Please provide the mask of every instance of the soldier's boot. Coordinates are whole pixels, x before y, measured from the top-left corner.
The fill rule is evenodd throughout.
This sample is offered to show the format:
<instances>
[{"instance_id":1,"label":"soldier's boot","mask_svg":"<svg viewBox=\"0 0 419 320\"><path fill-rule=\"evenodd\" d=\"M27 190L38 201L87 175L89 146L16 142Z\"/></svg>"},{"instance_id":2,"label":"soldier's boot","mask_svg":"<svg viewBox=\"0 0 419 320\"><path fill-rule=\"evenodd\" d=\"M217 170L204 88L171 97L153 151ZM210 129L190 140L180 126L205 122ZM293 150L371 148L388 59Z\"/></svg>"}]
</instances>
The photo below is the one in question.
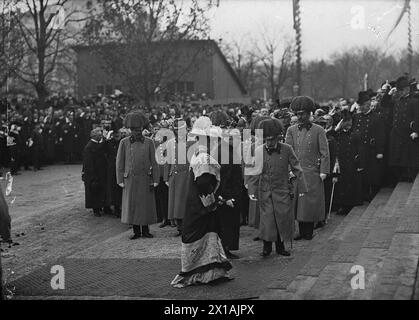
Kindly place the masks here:
<instances>
[{"instance_id":1,"label":"soldier's boot","mask_svg":"<svg viewBox=\"0 0 419 320\"><path fill-rule=\"evenodd\" d=\"M275 244L276 253L283 256L290 256L290 252L286 251L284 245L283 241L281 241L281 239L278 235L278 238Z\"/></svg>"},{"instance_id":2,"label":"soldier's boot","mask_svg":"<svg viewBox=\"0 0 419 320\"><path fill-rule=\"evenodd\" d=\"M270 255L272 251L272 242L263 240L263 250L261 254L260 255L264 257L266 257Z\"/></svg>"},{"instance_id":3,"label":"soldier's boot","mask_svg":"<svg viewBox=\"0 0 419 320\"><path fill-rule=\"evenodd\" d=\"M129 238L132 240L133 240L137 239L141 237L141 229L139 225L133 225L133 229L134 235Z\"/></svg>"},{"instance_id":4,"label":"soldier's boot","mask_svg":"<svg viewBox=\"0 0 419 320\"><path fill-rule=\"evenodd\" d=\"M153 238L153 236L149 231L149 227L148 225L144 225L142 226L141 227L142 237L149 238Z\"/></svg>"}]
</instances>

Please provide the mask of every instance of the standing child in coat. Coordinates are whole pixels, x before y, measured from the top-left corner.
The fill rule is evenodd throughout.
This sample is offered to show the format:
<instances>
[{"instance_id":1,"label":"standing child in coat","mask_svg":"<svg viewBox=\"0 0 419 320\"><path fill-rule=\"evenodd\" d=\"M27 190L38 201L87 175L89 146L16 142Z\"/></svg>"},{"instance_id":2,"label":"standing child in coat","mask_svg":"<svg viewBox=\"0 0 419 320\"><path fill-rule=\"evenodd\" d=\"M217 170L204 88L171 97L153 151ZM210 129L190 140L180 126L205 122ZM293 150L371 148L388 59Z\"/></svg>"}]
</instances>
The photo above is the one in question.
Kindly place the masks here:
<instances>
[{"instance_id":1,"label":"standing child in coat","mask_svg":"<svg viewBox=\"0 0 419 320\"><path fill-rule=\"evenodd\" d=\"M263 120L259 125L259 129L262 129L265 142L262 146L257 147L255 151L255 167L246 171L248 175L249 198L254 201L257 196L260 207L260 237L263 241L263 247L262 256L268 256L272 251L272 242L276 242L276 252L281 255L286 256L290 256L289 252L285 250L284 241L291 241L293 236L294 228L294 217L292 211L292 201L289 186L289 167L297 179L297 183L300 197L307 191L307 189L301 166L292 148L288 145L279 141L282 131L282 127L279 121L275 119ZM258 188L258 195L254 194Z\"/></svg>"}]
</instances>

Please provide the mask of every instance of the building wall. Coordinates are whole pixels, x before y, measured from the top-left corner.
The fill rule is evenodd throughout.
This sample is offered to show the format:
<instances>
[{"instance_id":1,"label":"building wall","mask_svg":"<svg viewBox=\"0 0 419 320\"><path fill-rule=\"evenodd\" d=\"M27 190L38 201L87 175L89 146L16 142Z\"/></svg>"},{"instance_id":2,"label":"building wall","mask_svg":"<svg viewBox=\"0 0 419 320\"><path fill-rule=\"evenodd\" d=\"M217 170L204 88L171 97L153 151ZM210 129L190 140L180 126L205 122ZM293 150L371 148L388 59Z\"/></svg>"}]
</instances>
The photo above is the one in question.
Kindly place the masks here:
<instances>
[{"instance_id":1,"label":"building wall","mask_svg":"<svg viewBox=\"0 0 419 320\"><path fill-rule=\"evenodd\" d=\"M219 100L228 99L228 100L235 99L246 99L247 97L241 90L238 84L231 73L228 69L225 63L222 58L219 54L215 53L213 56L213 79L214 87L215 99Z\"/></svg>"},{"instance_id":2,"label":"building wall","mask_svg":"<svg viewBox=\"0 0 419 320\"><path fill-rule=\"evenodd\" d=\"M109 74L103 69L104 63L99 54L95 54L94 52L84 49L78 51L77 58L77 95L79 99L90 94L98 94L98 86L102 86L106 91L106 87L111 88L112 92L118 87L123 91L122 81L115 76Z\"/></svg>"},{"instance_id":3,"label":"building wall","mask_svg":"<svg viewBox=\"0 0 419 320\"><path fill-rule=\"evenodd\" d=\"M235 79L230 72L222 58L217 51L210 47L212 43L194 42L185 45L179 59L182 71L180 76L175 79L170 79L166 82L193 82L194 94L200 94L205 93L211 99L219 101L232 102L244 102L249 100L248 95L243 94ZM108 74L104 69L105 63L101 58L100 54L96 54L88 48L78 48L77 65L77 94L78 98L92 94L98 93L97 86L107 86L113 90L117 87L124 92L128 92L127 88L124 88L123 81L116 76ZM195 58L195 63L191 63Z\"/></svg>"}]
</instances>

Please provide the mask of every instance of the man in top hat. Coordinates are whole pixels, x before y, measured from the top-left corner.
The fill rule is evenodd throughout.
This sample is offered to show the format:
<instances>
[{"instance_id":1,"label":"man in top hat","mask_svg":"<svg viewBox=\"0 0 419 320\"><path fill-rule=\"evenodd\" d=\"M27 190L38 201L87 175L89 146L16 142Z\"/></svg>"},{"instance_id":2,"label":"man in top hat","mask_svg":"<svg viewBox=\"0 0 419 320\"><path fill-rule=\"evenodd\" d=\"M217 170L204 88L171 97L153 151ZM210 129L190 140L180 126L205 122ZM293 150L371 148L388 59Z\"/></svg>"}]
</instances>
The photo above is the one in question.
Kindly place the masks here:
<instances>
[{"instance_id":1,"label":"man in top hat","mask_svg":"<svg viewBox=\"0 0 419 320\"><path fill-rule=\"evenodd\" d=\"M394 89L393 98L394 105L393 108L393 116L392 129L390 135L389 158L389 165L394 168L396 176L399 181L412 181L417 174L418 160L417 154L419 153L418 149L419 137L419 114L418 107L419 103L416 95L410 93L409 82L406 77L400 77L396 82L396 89Z\"/></svg>"},{"instance_id":2,"label":"man in top hat","mask_svg":"<svg viewBox=\"0 0 419 320\"><path fill-rule=\"evenodd\" d=\"M152 238L153 236L149 231L149 225L157 222L154 188L158 186L159 180L159 170L155 155L155 149L153 141L149 138L143 136L143 130L149 124L143 113L139 111L135 111L128 114L125 120L125 126L131 129L131 135L121 140L117 153L116 166L117 183L123 188L121 222L132 225L134 234L131 238L133 240L141 237Z\"/></svg>"},{"instance_id":3,"label":"man in top hat","mask_svg":"<svg viewBox=\"0 0 419 320\"><path fill-rule=\"evenodd\" d=\"M289 167L297 179L299 197L308 191L304 178L303 171L295 153L291 146L280 142L280 138L282 134L282 126L278 119L265 119L259 125L259 129L263 129L264 144L257 147L255 151L255 167L245 169L248 176L248 189L250 200L259 200L260 212L260 217L259 236L263 241L263 250L260 256L267 257L272 251L272 242L275 242L276 253L285 256L291 255L285 248L284 241L288 242L292 240L294 229L294 216L292 210L292 202L289 179Z\"/></svg>"},{"instance_id":4,"label":"man in top hat","mask_svg":"<svg viewBox=\"0 0 419 320\"><path fill-rule=\"evenodd\" d=\"M385 121L381 118L376 110L371 103L370 93L366 91L361 91L358 95L357 103L359 107L353 117L353 131L359 135L361 140L361 146L364 150L365 158L365 164L362 174L362 181L364 200L371 201L380 189L382 181L382 173L384 162L385 138Z\"/></svg>"},{"instance_id":5,"label":"man in top hat","mask_svg":"<svg viewBox=\"0 0 419 320\"><path fill-rule=\"evenodd\" d=\"M288 128L286 135L286 143L292 146L300 162L308 188L307 194L303 197L295 197L294 200L296 219L299 223L299 235L294 240L311 240L313 236L314 225L318 222L324 220L325 210L324 181L330 171L330 160L328 142L324 128L311 122L311 117L315 107L315 104L312 98L305 96L298 96L293 99L291 103L291 109L296 112L298 119L298 123ZM303 192L297 187L296 195Z\"/></svg>"}]
</instances>

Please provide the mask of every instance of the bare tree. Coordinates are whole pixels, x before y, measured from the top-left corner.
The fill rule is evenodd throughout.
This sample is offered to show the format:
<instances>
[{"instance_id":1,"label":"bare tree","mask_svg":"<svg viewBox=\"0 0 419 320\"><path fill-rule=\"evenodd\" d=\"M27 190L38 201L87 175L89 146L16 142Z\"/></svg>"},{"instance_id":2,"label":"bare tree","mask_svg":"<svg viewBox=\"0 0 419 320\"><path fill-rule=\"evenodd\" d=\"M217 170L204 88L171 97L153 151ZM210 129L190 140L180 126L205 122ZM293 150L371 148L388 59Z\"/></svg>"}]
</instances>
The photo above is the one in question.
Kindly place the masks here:
<instances>
[{"instance_id":1,"label":"bare tree","mask_svg":"<svg viewBox=\"0 0 419 320\"><path fill-rule=\"evenodd\" d=\"M95 45L96 51L104 62L106 71L121 78L132 94L148 106L157 93L163 94L168 91L169 82L181 78L194 64L199 55L208 48L199 48L185 55L180 42L188 40L204 39L208 37L209 26L206 12L213 7L213 1L205 0L191 0L186 3L173 0L109 0L101 3L100 7L86 26L85 31L86 44Z\"/></svg>"},{"instance_id":2,"label":"bare tree","mask_svg":"<svg viewBox=\"0 0 419 320\"><path fill-rule=\"evenodd\" d=\"M17 0L4 0L0 7L0 88L4 87L9 78L13 76L21 62L24 55L22 38L20 37L18 25L19 15L14 9L17 3Z\"/></svg>"},{"instance_id":3,"label":"bare tree","mask_svg":"<svg viewBox=\"0 0 419 320\"><path fill-rule=\"evenodd\" d=\"M221 50L222 50L228 61L232 66L238 77L248 92L252 96L254 89L255 84L258 76L257 71L257 67L258 59L253 52L249 50L249 44L245 41L243 36L240 41L235 39L228 43L220 43Z\"/></svg>"},{"instance_id":4,"label":"bare tree","mask_svg":"<svg viewBox=\"0 0 419 320\"><path fill-rule=\"evenodd\" d=\"M25 57L24 62L18 70L18 75L20 79L29 84L35 89L38 99L38 106L41 108L45 107L45 101L49 93L49 85L61 56L66 54L69 49L68 45L78 37L80 31L70 25L79 23L85 19L80 14L80 10L70 7L70 0L59 0L55 1L43 0L26 0L21 5L23 11L18 23L21 35L25 45Z\"/></svg>"},{"instance_id":5,"label":"bare tree","mask_svg":"<svg viewBox=\"0 0 419 320\"><path fill-rule=\"evenodd\" d=\"M260 71L269 86L271 99L279 98L280 90L291 75L291 68L294 52L294 47L290 41L285 39L283 43L280 43L278 36L267 36L265 32L263 32L260 37L263 41L260 45L255 41L254 48L255 46L255 51L254 55L258 58L258 62L262 65Z\"/></svg>"}]
</instances>

